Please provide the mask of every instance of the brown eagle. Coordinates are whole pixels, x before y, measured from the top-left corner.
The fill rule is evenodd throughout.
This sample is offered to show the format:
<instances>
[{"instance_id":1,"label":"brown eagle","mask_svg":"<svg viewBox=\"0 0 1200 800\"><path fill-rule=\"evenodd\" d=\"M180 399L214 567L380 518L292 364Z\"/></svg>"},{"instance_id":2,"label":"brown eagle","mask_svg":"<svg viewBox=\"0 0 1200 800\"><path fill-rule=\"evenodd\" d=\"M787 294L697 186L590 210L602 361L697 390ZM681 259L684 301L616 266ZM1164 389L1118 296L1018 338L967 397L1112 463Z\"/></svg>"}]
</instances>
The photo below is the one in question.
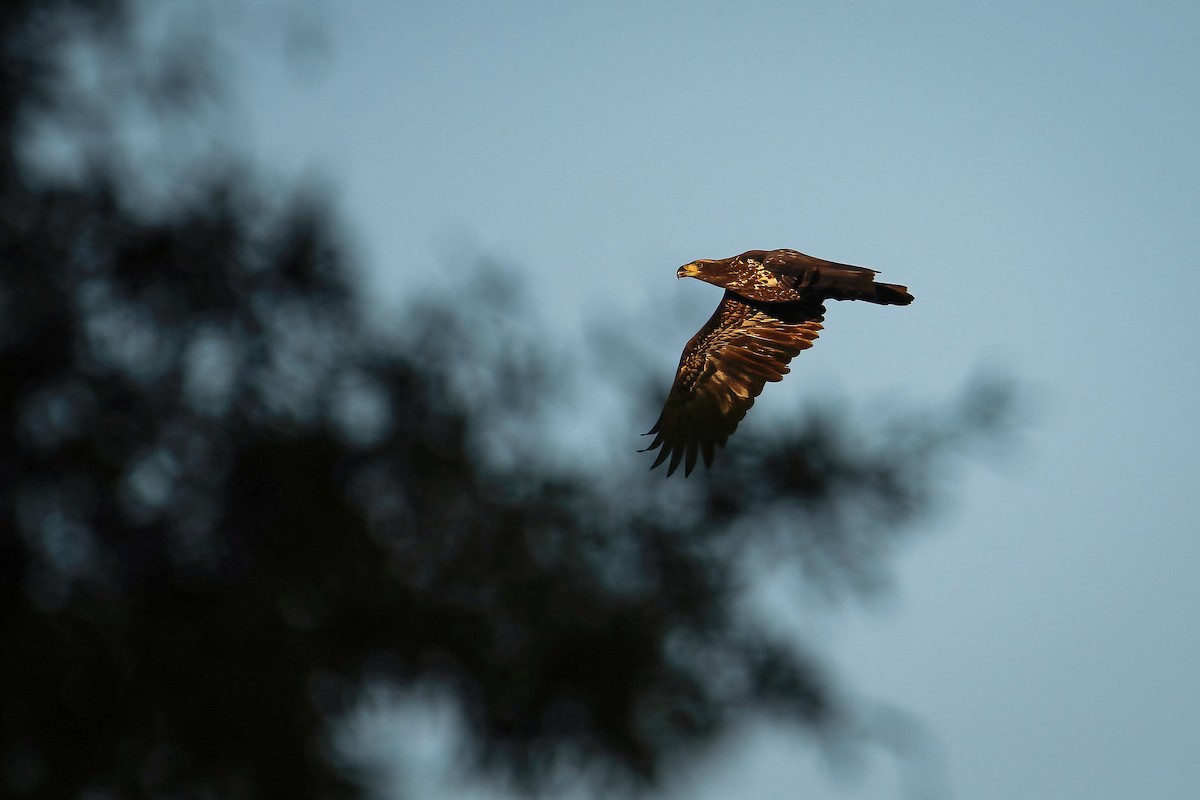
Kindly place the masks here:
<instances>
[{"instance_id":1,"label":"brown eagle","mask_svg":"<svg viewBox=\"0 0 1200 800\"><path fill-rule=\"evenodd\" d=\"M907 305L914 299L905 286L874 282L875 270L827 261L788 249L769 250L752 250L726 259L694 261L679 268L676 277L695 277L725 289L723 299L710 319L686 345L661 415L647 435L656 434L653 442L641 452L662 447L650 469L669 459L668 477L684 462L685 476L691 473L701 453L706 467L711 467L716 447L723 447L768 381L779 381L788 371L789 360L812 345L822 327L825 300L862 300L883 305Z\"/></svg>"}]
</instances>

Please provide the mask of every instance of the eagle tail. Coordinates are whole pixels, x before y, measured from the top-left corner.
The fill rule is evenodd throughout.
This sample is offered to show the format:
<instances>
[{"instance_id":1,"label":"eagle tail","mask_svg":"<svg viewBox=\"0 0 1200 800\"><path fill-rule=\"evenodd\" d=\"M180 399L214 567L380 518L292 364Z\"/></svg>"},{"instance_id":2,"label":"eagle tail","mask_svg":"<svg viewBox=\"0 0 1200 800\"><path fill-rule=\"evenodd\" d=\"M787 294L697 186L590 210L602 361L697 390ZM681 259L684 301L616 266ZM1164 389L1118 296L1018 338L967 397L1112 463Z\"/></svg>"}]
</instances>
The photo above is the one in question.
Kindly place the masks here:
<instances>
[{"instance_id":1,"label":"eagle tail","mask_svg":"<svg viewBox=\"0 0 1200 800\"><path fill-rule=\"evenodd\" d=\"M860 300L882 305L909 305L914 299L905 286L894 284L874 282L875 270L831 263L821 266L816 286L824 290L824 297L836 300Z\"/></svg>"},{"instance_id":2,"label":"eagle tail","mask_svg":"<svg viewBox=\"0 0 1200 800\"><path fill-rule=\"evenodd\" d=\"M879 283L872 283L873 296L860 298L877 304L886 305L892 304L899 305L907 305L913 302L913 297L905 286L895 284Z\"/></svg>"}]
</instances>

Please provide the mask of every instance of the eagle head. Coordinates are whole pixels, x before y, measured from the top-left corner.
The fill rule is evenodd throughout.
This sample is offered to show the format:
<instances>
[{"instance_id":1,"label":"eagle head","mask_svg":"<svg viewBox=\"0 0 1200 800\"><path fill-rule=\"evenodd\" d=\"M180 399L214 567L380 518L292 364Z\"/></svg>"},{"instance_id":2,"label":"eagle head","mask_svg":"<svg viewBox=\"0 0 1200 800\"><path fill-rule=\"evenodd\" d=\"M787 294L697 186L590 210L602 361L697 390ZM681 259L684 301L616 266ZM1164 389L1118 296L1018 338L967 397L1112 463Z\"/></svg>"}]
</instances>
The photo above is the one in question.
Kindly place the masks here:
<instances>
[{"instance_id":1,"label":"eagle head","mask_svg":"<svg viewBox=\"0 0 1200 800\"><path fill-rule=\"evenodd\" d=\"M677 271L677 278L694 277L703 279L707 273L705 267L712 263L710 260L697 260L681 266Z\"/></svg>"}]
</instances>

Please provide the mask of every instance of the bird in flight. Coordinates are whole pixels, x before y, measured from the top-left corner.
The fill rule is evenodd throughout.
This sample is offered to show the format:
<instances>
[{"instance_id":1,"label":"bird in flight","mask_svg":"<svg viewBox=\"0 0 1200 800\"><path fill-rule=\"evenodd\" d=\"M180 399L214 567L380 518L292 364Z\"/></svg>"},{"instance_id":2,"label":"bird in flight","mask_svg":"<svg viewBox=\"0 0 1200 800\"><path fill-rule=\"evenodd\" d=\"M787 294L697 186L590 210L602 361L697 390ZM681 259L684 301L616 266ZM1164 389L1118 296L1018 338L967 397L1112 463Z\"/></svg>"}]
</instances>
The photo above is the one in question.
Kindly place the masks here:
<instances>
[{"instance_id":1,"label":"bird in flight","mask_svg":"<svg viewBox=\"0 0 1200 800\"><path fill-rule=\"evenodd\" d=\"M789 249L753 250L725 259L693 261L677 269L677 278L694 277L725 289L724 296L713 315L684 348L673 383L658 421L647 434L656 436L643 452L660 448L651 470L668 460L668 477L683 463L685 476L691 474L699 455L710 468L716 448L723 447L768 381L781 381L791 359L812 345L822 327L826 300L861 300L882 305L908 305L914 299L905 286L875 282L876 270L827 261Z\"/></svg>"}]
</instances>

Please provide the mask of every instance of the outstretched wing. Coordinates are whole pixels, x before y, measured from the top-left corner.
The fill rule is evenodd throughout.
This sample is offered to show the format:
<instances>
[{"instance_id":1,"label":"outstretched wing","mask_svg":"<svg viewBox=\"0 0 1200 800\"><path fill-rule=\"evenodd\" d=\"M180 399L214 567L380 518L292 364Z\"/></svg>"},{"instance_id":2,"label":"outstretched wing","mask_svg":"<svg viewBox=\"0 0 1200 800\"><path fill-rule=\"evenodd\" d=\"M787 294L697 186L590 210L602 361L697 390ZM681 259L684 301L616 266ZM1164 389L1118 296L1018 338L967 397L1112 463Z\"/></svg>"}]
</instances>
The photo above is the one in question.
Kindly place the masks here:
<instances>
[{"instance_id":1,"label":"outstretched wing","mask_svg":"<svg viewBox=\"0 0 1200 800\"><path fill-rule=\"evenodd\" d=\"M835 274L851 274L864 276L871 276L878 274L878 270L825 260L790 249L778 249L763 253L762 263L766 269L781 274L802 276L814 271L825 271Z\"/></svg>"},{"instance_id":2,"label":"outstretched wing","mask_svg":"<svg viewBox=\"0 0 1200 800\"><path fill-rule=\"evenodd\" d=\"M837 300L860 300L885 305L893 304L907 305L914 299L905 286L874 282L878 271L868 268L828 261L804 254L794 250L780 249L765 253L762 262L765 270L780 276L780 283L804 295Z\"/></svg>"},{"instance_id":3,"label":"outstretched wing","mask_svg":"<svg viewBox=\"0 0 1200 800\"><path fill-rule=\"evenodd\" d=\"M700 453L706 466L710 466L716 448L724 445L768 381L779 381L787 373L790 360L813 343L822 327L824 308L820 302L764 303L749 302L727 290L715 313L685 347L674 382L658 421L647 435L656 434L647 451L662 447L651 469L669 459L668 476L684 461L686 476L692 471Z\"/></svg>"}]
</instances>

